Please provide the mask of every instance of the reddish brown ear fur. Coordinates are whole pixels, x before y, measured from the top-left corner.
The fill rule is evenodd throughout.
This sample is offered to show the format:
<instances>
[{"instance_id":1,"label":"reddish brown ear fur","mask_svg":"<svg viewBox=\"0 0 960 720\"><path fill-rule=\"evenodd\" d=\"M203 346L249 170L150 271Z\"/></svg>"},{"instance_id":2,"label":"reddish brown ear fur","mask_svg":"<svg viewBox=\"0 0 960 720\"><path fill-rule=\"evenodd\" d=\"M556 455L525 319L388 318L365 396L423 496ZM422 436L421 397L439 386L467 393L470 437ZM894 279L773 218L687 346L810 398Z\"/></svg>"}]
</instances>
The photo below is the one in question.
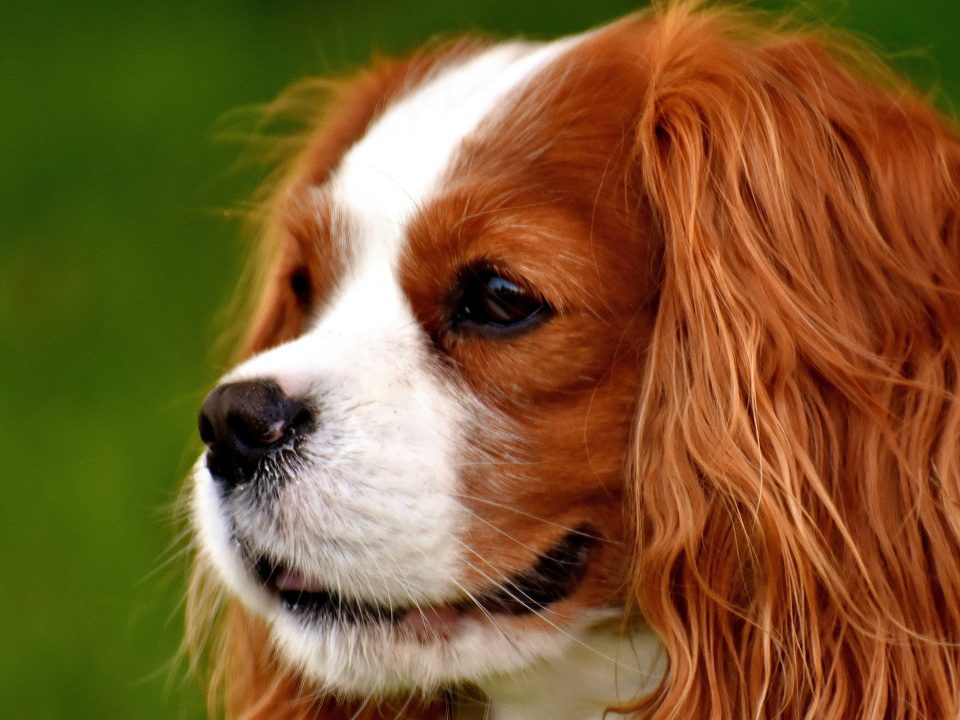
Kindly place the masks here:
<instances>
[{"instance_id":1,"label":"reddish brown ear fur","mask_svg":"<svg viewBox=\"0 0 960 720\"><path fill-rule=\"evenodd\" d=\"M683 7L656 12L655 27L638 47L638 92L648 93L632 151L664 244L662 285L635 432L627 523L636 529L632 596L666 645L669 670L657 691L633 710L658 720L700 718L955 718L960 712L960 403L960 142L955 129L900 84L857 79L819 41L766 33L726 12L691 12ZM232 603L224 614L223 646L214 659L229 718L394 718L395 710L316 698L272 656L262 624ZM388 90L368 79L368 90L347 98L352 119L318 134L295 176L315 183L368 123ZM285 280L290 268L280 265L257 316L247 348L251 353L297 334L302 316ZM444 717L440 702L395 716L422 720Z\"/></svg>"},{"instance_id":2,"label":"reddish brown ear fur","mask_svg":"<svg viewBox=\"0 0 960 720\"><path fill-rule=\"evenodd\" d=\"M960 402L960 232L960 143L954 130L902 85L883 90L842 70L821 43L801 38L764 37L721 16L683 14L665 19L652 60L648 111L638 128L636 153L664 238L664 280L636 433L634 499L638 526L634 588L641 611L666 641L670 672L647 706L655 718L953 718L960 712L960 512Z\"/></svg>"}]
</instances>

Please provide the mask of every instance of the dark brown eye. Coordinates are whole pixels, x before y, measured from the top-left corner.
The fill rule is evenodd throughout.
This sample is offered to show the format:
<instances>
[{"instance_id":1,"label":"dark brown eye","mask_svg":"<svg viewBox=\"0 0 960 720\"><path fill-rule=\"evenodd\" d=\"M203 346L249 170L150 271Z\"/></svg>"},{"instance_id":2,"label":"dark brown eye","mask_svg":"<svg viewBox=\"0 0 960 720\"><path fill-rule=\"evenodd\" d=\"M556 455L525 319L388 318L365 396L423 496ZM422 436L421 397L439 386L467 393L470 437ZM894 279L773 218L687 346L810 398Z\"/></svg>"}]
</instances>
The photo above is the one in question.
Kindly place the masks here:
<instances>
[{"instance_id":1,"label":"dark brown eye","mask_svg":"<svg viewBox=\"0 0 960 720\"><path fill-rule=\"evenodd\" d=\"M455 304L451 324L455 331L472 331L490 335L520 332L536 326L551 315L552 311L548 304L534 293L511 280L490 267L467 268L461 276L458 290L455 294Z\"/></svg>"},{"instance_id":2,"label":"dark brown eye","mask_svg":"<svg viewBox=\"0 0 960 720\"><path fill-rule=\"evenodd\" d=\"M289 284L300 308L305 310L309 308L313 300L313 290L311 278L309 272L304 268L297 268L289 275Z\"/></svg>"}]
</instances>

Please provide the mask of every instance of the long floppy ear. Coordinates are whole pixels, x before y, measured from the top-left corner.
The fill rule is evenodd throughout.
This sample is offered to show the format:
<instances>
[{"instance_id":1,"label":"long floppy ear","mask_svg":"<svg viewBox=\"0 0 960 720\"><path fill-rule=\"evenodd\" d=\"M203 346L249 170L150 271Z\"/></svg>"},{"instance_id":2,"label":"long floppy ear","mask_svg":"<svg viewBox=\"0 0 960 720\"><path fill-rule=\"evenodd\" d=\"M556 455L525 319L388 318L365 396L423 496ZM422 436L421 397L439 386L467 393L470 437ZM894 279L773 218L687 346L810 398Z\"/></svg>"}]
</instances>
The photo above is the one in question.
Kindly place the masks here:
<instances>
[{"instance_id":1,"label":"long floppy ear","mask_svg":"<svg viewBox=\"0 0 960 720\"><path fill-rule=\"evenodd\" d=\"M725 15L673 11L662 16L649 53L649 98L636 138L635 154L664 247L660 302L639 409L632 462L637 531L634 594L640 610L664 639L670 667L658 691L643 704L653 718L955 718L960 712L960 443L960 141L954 129L898 81L862 79L884 75L869 62L849 71L820 40L770 33Z\"/></svg>"},{"instance_id":2,"label":"long floppy ear","mask_svg":"<svg viewBox=\"0 0 960 720\"><path fill-rule=\"evenodd\" d=\"M316 104L324 94L328 111L321 113L300 141L300 150L267 193L261 218L256 219L262 228L263 246L254 260L250 281L259 287L253 294L255 303L239 355L243 358L296 337L302 332L314 295L323 295L325 282L334 282L338 261L317 237L324 220L303 201L307 189L321 186L342 156L390 101L423 80L437 65L477 51L482 43L460 39L431 45L405 59L378 61L371 69L340 82L307 81L279 103L301 109L308 104L308 114L316 116ZM336 699L304 680L275 653L263 621L247 612L236 599L227 599L210 561L200 549L195 559L187 606L187 643L198 670L206 663L209 714L240 720L431 720L443 716L445 699L350 700Z\"/></svg>"}]
</instances>

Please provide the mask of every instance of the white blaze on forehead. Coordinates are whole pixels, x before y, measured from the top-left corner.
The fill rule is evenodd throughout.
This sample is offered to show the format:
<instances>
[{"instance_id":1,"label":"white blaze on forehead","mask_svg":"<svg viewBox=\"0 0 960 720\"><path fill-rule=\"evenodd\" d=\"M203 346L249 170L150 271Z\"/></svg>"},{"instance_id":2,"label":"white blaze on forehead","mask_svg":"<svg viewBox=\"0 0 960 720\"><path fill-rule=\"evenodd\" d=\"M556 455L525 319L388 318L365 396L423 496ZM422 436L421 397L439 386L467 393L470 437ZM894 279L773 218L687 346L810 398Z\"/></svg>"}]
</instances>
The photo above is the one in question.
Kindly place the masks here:
<instances>
[{"instance_id":1,"label":"white blaze on forehead","mask_svg":"<svg viewBox=\"0 0 960 720\"><path fill-rule=\"evenodd\" d=\"M480 624L452 657L431 651L419 643L406 648L379 642L366 629L308 630L257 585L233 547L233 532L256 553L292 564L308 578L348 598L363 599L383 606L438 605L463 598L462 571L469 562L460 536L470 520L458 497L465 438L484 410L438 366L396 273L411 218L433 198L465 139L486 119L495 116L509 98L582 37L542 45L515 43L497 47L442 71L390 107L347 154L325 188L339 221L337 242L348 245L351 267L302 337L254 356L228 374L222 382L271 379L292 396L309 400L318 415L315 429L301 441L299 466L281 487L274 505L262 507L239 501L229 503L230 523L222 519L224 500L204 466L197 471L196 509L204 544L225 581L252 607L271 620L274 637L289 657L315 676L352 691L382 688L385 667L402 666L403 683L430 685L439 678L458 679L504 667L563 642L535 633L523 652L510 637L498 652L486 648L503 633ZM365 655L363 640L386 653Z\"/></svg>"},{"instance_id":2,"label":"white blaze on forehead","mask_svg":"<svg viewBox=\"0 0 960 720\"><path fill-rule=\"evenodd\" d=\"M460 144L487 117L494 113L507 95L521 87L578 39L569 38L548 44L514 43L497 46L461 64L445 70L393 105L371 127L365 136L345 155L331 185L335 201L356 224L360 244L364 249L385 251L394 256L398 254L406 226L414 212L426 203L455 156Z\"/></svg>"},{"instance_id":3,"label":"white blaze on forehead","mask_svg":"<svg viewBox=\"0 0 960 720\"><path fill-rule=\"evenodd\" d=\"M445 602L463 595L457 580L465 561L457 532L467 523L457 495L465 435L478 410L434 364L422 330L395 273L409 222L415 211L428 202L464 140L514 92L572 43L568 40L547 45L513 44L498 47L442 72L391 107L345 156L329 184L323 188L339 218L337 241L350 246L352 266L302 337L249 359L224 378L228 382L269 378L291 396L308 400L319 412L316 427L301 444L306 461L294 481L286 483L281 505L270 514L236 510L233 527L262 555L297 561L297 570L347 596L388 604ZM225 562L223 571L243 593L243 572ZM278 632L303 633L297 623L278 626ZM259 598L252 590L248 603Z\"/></svg>"}]
</instances>

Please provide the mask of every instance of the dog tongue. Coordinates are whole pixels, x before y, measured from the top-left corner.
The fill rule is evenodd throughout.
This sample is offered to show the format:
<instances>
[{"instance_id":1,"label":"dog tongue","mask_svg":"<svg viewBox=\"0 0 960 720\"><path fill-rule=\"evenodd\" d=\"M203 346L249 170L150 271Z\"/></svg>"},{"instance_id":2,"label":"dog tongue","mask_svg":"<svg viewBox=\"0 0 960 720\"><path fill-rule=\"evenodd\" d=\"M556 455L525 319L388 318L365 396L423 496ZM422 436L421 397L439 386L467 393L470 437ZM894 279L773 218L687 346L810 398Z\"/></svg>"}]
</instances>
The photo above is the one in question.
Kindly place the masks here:
<instances>
[{"instance_id":1,"label":"dog tongue","mask_svg":"<svg viewBox=\"0 0 960 720\"><path fill-rule=\"evenodd\" d=\"M302 574L298 571L286 569L281 569L274 577L272 581L276 588L281 592L288 591L293 591L305 593L320 592L323 590L318 584L310 581Z\"/></svg>"},{"instance_id":2,"label":"dog tongue","mask_svg":"<svg viewBox=\"0 0 960 720\"><path fill-rule=\"evenodd\" d=\"M442 606L436 607L428 606L420 609L414 608L409 609L400 622L400 627L411 633L420 641L425 642L440 639L446 640L451 638L456 624L461 614L459 610L453 606Z\"/></svg>"}]
</instances>

